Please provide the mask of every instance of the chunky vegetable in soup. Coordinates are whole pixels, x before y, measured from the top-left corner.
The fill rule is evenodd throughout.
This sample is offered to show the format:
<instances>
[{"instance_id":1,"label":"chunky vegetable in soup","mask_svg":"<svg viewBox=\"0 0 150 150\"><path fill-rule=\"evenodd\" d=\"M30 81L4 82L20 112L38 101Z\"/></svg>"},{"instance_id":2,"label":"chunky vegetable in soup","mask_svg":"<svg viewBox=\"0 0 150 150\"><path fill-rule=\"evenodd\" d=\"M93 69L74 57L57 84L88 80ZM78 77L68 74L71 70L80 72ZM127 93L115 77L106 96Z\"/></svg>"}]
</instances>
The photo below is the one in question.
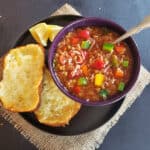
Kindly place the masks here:
<instances>
[{"instance_id":1,"label":"chunky vegetable in soup","mask_svg":"<svg viewBox=\"0 0 150 150\"><path fill-rule=\"evenodd\" d=\"M57 48L53 63L54 63L54 68L57 75L60 81L66 88L69 92L77 97L84 99L88 101L98 101L105 100L109 97L115 95L116 93L124 91L126 85L130 78L132 67L132 59L129 47L124 41L115 45L111 43L120 35L115 32L105 27L100 27L92 26L88 27L78 28L68 33L61 41L58 45Z\"/></svg>"}]
</instances>

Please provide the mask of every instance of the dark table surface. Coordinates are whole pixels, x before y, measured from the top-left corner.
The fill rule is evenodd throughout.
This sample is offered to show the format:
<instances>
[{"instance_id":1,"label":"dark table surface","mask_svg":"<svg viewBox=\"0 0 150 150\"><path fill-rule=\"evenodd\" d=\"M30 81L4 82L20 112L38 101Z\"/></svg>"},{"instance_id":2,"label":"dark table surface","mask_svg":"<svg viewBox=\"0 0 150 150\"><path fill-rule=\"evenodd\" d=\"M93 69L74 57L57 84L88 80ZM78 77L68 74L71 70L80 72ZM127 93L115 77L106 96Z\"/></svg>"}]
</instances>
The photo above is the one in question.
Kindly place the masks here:
<instances>
[{"instance_id":1,"label":"dark table surface","mask_svg":"<svg viewBox=\"0 0 150 150\"><path fill-rule=\"evenodd\" d=\"M78 10L85 16L98 16L107 18L115 21L127 29L135 25L145 16L150 14L150 1L148 0L91 0L39 0L0 0L0 16L3 16L0 20L0 55L2 55L2 50L8 50L20 34L21 32L26 30L28 26L42 19L47 17L55 10L67 2L73 6ZM110 131L101 147L101 150L150 150L150 120L149 116L150 112L150 86L149 84L142 94L128 111L122 117L116 126ZM11 125L0 117L0 150L26 150L37 149L21 136ZM150 29L142 32L134 37L138 45L143 65L150 71Z\"/></svg>"}]
</instances>

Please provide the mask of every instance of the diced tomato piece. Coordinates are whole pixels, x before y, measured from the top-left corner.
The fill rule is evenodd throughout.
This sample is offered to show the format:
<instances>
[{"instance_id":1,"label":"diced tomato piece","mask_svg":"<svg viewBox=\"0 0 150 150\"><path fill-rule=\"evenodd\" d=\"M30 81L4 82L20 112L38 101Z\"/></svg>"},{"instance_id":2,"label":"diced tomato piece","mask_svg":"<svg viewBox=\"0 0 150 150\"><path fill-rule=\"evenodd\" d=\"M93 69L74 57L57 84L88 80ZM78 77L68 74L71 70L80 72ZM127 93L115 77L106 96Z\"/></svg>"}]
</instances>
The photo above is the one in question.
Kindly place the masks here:
<instances>
[{"instance_id":1,"label":"diced tomato piece","mask_svg":"<svg viewBox=\"0 0 150 150\"><path fill-rule=\"evenodd\" d=\"M115 45L115 48L116 52L121 53L119 54L123 54L125 52L126 48L125 49L124 45Z\"/></svg>"},{"instance_id":2,"label":"diced tomato piece","mask_svg":"<svg viewBox=\"0 0 150 150\"><path fill-rule=\"evenodd\" d=\"M76 86L73 87L73 91L75 94L79 94L81 91L81 87L76 85Z\"/></svg>"},{"instance_id":3,"label":"diced tomato piece","mask_svg":"<svg viewBox=\"0 0 150 150\"><path fill-rule=\"evenodd\" d=\"M79 38L75 37L71 38L71 44L74 45L78 44L79 42Z\"/></svg>"},{"instance_id":4,"label":"diced tomato piece","mask_svg":"<svg viewBox=\"0 0 150 150\"><path fill-rule=\"evenodd\" d=\"M96 60L92 65L92 67L95 69L100 69L104 68L104 61L100 59Z\"/></svg>"},{"instance_id":5,"label":"diced tomato piece","mask_svg":"<svg viewBox=\"0 0 150 150\"><path fill-rule=\"evenodd\" d=\"M84 29L84 30L79 31L78 35L80 38L87 39L90 37L90 32L88 30Z\"/></svg>"},{"instance_id":6,"label":"diced tomato piece","mask_svg":"<svg viewBox=\"0 0 150 150\"><path fill-rule=\"evenodd\" d=\"M85 75L88 75L88 69L87 65L84 65L80 68L82 69L82 73Z\"/></svg>"},{"instance_id":7,"label":"diced tomato piece","mask_svg":"<svg viewBox=\"0 0 150 150\"><path fill-rule=\"evenodd\" d=\"M123 69L122 71L120 68L117 68L115 72L115 77L118 78L122 78L124 75Z\"/></svg>"}]
</instances>

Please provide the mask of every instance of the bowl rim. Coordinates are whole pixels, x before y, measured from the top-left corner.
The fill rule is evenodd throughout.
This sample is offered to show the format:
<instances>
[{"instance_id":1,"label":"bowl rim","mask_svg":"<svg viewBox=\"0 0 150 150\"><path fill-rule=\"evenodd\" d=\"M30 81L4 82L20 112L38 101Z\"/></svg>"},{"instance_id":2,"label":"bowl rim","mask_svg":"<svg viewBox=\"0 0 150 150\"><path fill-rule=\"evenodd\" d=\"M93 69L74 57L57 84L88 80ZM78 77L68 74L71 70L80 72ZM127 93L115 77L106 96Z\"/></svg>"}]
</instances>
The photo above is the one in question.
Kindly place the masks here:
<instances>
[{"instance_id":1,"label":"bowl rim","mask_svg":"<svg viewBox=\"0 0 150 150\"><path fill-rule=\"evenodd\" d=\"M64 27L56 36L49 49L48 54L48 66L51 73L53 79L57 87L67 96L73 100L80 103L84 105L91 106L102 106L112 104L122 99L131 89L134 85L138 77L140 70L140 56L139 54L137 45L133 38L129 37L128 40L133 44L134 50L136 53L137 58L136 59L136 66L137 66L135 71L133 77L130 78L131 81L128 84L124 91L116 94L108 98L107 100L103 101L87 101L78 97L77 97L70 93L69 92L62 84L57 76L53 67L53 58L55 54L56 47L57 45L60 41L71 29L78 28L78 24L79 26L80 27L85 26L87 25L82 25L80 26L81 23L86 22L103 22L104 24L112 26L112 30L114 27L116 28L122 32L126 32L126 31L123 27L116 23L110 20L104 18L98 17L84 17L86 18L82 18L75 21L73 21ZM73 27L76 26L77 24L77 27ZM89 26L88 24L87 26ZM99 26L98 24L97 26Z\"/></svg>"}]
</instances>

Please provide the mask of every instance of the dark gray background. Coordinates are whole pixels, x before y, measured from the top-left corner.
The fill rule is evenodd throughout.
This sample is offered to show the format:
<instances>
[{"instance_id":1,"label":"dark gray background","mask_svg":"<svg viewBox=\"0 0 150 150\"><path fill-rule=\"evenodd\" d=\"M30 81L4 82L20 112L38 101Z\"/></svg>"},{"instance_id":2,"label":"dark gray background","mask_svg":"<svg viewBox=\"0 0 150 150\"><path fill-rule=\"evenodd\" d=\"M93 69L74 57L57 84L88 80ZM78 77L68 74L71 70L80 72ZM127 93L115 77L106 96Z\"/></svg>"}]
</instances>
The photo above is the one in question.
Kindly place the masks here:
<instances>
[{"instance_id":1,"label":"dark gray background","mask_svg":"<svg viewBox=\"0 0 150 150\"><path fill-rule=\"evenodd\" d=\"M61 6L66 2L70 3L73 6L78 10L85 16L97 16L107 18L115 21L122 26L127 29L135 25L145 16L150 14L150 0L81 0L29 0L0 0L0 14L2 17L0 20L0 54L2 54L2 49L5 50L9 49L14 41L19 37L20 33L24 31L32 24L42 19L47 17L55 10ZM150 150L150 116L149 118L150 110L150 84L142 94L133 105L124 115L120 120L116 126L110 131L101 147L101 150ZM8 123L1 118L0 117L0 150L32 150L37 149L26 140ZM150 70L150 29L142 32L134 37L138 45L142 61L142 62L147 69Z\"/></svg>"}]
</instances>

